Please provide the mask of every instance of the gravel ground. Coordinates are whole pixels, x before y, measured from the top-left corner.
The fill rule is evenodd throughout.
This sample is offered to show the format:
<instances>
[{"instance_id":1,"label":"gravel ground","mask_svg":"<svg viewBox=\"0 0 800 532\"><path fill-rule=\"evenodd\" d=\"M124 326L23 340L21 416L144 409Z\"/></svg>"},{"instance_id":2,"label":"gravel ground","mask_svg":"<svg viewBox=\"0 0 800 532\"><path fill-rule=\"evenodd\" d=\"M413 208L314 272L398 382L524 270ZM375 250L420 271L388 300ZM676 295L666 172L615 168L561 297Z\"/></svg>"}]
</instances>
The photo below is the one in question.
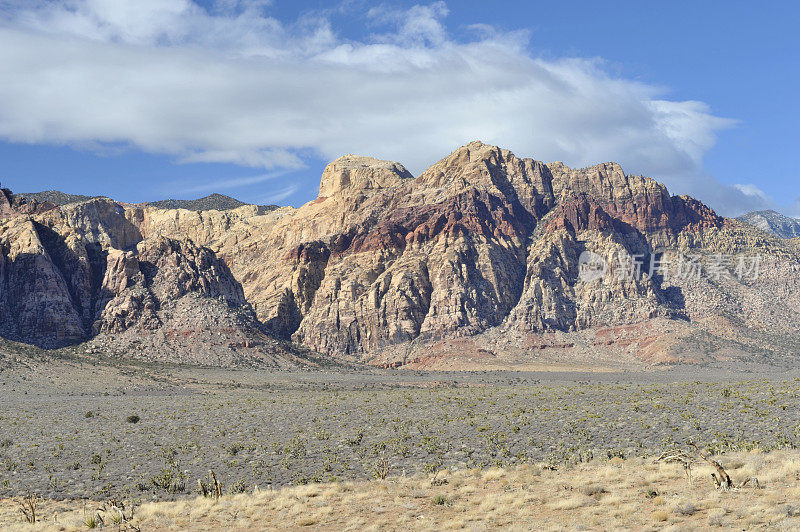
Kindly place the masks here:
<instances>
[{"instance_id":1,"label":"gravel ground","mask_svg":"<svg viewBox=\"0 0 800 532\"><path fill-rule=\"evenodd\" d=\"M485 468L533 462L557 465L595 458L653 456L674 442L692 440L719 452L800 445L800 378L793 374L741 374L691 369L638 374L345 372L341 371L278 373L173 367L80 358L0 357L0 499L31 492L48 499L119 497L128 500L174 499L191 493L212 468L228 493L261 487L434 472L441 469Z\"/></svg>"}]
</instances>

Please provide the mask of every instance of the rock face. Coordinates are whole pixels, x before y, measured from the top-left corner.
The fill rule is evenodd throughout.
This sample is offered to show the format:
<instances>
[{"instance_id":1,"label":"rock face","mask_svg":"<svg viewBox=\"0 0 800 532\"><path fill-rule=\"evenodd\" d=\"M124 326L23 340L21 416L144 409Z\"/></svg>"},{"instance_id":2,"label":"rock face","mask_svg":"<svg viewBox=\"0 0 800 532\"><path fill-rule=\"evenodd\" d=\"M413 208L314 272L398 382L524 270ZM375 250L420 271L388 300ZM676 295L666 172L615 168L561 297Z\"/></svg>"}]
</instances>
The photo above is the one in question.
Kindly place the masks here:
<instances>
[{"instance_id":1,"label":"rock face","mask_svg":"<svg viewBox=\"0 0 800 532\"><path fill-rule=\"evenodd\" d=\"M412 340L422 341L476 334L497 326L533 331L568 330L676 314L651 280L606 280L595 285L576 285L578 258L590 241L595 251L608 255L615 253L648 253L653 243L676 243L682 231L721 227L723 220L698 203L669 196L664 187L647 178L626 176L617 165L609 164L575 171L556 163L551 167L481 143L471 143L438 162L413 181L400 182L362 210L363 221L326 240L325 269L311 305L305 312L292 339L319 350L341 354L363 354Z\"/></svg>"},{"instance_id":2,"label":"rock face","mask_svg":"<svg viewBox=\"0 0 800 532\"><path fill-rule=\"evenodd\" d=\"M140 242L134 251L113 250L108 253L106 270L100 289L99 312L93 326L92 347L102 352L112 351L121 355L135 353L152 360L225 366L258 365L293 366L293 354L273 339L264 334L245 298L240 284L234 279L226 265L211 251L197 246L188 240L178 241L157 237Z\"/></svg>"},{"instance_id":3,"label":"rock face","mask_svg":"<svg viewBox=\"0 0 800 532\"><path fill-rule=\"evenodd\" d=\"M79 289L79 285L72 288L66 281L85 264L79 257L68 271L62 271L56 264L60 250L51 249L52 255L48 250L48 239L40 232L41 226L29 219L16 218L0 227L0 280L0 327L4 337L16 340L28 341L47 347L81 339L84 332L80 306L73 303L71 288Z\"/></svg>"},{"instance_id":4,"label":"rock face","mask_svg":"<svg viewBox=\"0 0 800 532\"><path fill-rule=\"evenodd\" d=\"M187 240L175 240L159 237L144 239L125 217L123 208L109 200L91 200L65 210L47 211L36 220L17 214L0 225L0 335L50 349L91 339L90 349L101 353L173 362L230 366L253 365L292 366L300 362L295 351L266 334L244 297L241 285L212 251Z\"/></svg>"},{"instance_id":5,"label":"rock face","mask_svg":"<svg viewBox=\"0 0 800 532\"><path fill-rule=\"evenodd\" d=\"M692 350L756 349L765 354L800 348L800 336L796 336L798 249L790 242L780 242L742 224L722 218L694 198L670 195L663 185L647 177L626 175L620 166L611 162L580 169L519 158L507 150L475 141L454 151L414 179L401 164L351 154L330 163L323 173L317 199L297 209L279 208L268 212L249 205L223 211L171 209L94 199L21 217L17 210L2 226L4 280L20 276L21 247L42 275L21 285L19 297L4 298L9 317L29 293L53 293L52 302L26 320L3 328L3 335L36 339L35 320L50 324L49 342L91 337L102 347L116 342L122 354L134 352L167 360L180 357L169 351L176 338L187 337L197 345L210 345L201 358L208 363L233 364L237 355L215 355L221 348L206 331L233 330L242 333L228 345L269 344L262 332L341 359L397 366L438 356L435 346L458 339L482 345L475 353L520 353L523 358L535 351L593 355L605 351L622 360L670 361L699 359ZM762 253L772 263L772 274L751 282L727 276L724 280L669 278L657 264L683 261L683 255L735 257L744 254ZM585 277L586 257L602 260L602 275ZM643 355L632 331L636 326L647 332L649 350ZM776 305L769 318L757 317L770 303ZM769 322L770 334L749 334Z\"/></svg>"},{"instance_id":6,"label":"rock face","mask_svg":"<svg viewBox=\"0 0 800 532\"><path fill-rule=\"evenodd\" d=\"M323 173L319 190L319 197L332 197L337 195L346 194L352 197L362 191L370 191L389 188L399 185L403 179L412 178L411 174L399 163L384 161L372 158L353 155L347 155L335 160L326 167Z\"/></svg>"},{"instance_id":7,"label":"rock face","mask_svg":"<svg viewBox=\"0 0 800 532\"><path fill-rule=\"evenodd\" d=\"M765 210L763 211L754 211L738 217L737 219L743 222L756 227L766 232L781 238L795 238L800 237L800 220L785 216L773 210Z\"/></svg>"},{"instance_id":8,"label":"rock face","mask_svg":"<svg viewBox=\"0 0 800 532\"><path fill-rule=\"evenodd\" d=\"M162 325L160 310L189 294L219 300L233 308L247 308L241 287L233 278L228 269L210 250L198 247L188 240L180 242L160 237L140 242L134 251L109 250L105 274L99 292L100 302L98 306L99 314L93 325L94 332L117 333L125 331L135 326L144 330L156 330Z\"/></svg>"}]
</instances>

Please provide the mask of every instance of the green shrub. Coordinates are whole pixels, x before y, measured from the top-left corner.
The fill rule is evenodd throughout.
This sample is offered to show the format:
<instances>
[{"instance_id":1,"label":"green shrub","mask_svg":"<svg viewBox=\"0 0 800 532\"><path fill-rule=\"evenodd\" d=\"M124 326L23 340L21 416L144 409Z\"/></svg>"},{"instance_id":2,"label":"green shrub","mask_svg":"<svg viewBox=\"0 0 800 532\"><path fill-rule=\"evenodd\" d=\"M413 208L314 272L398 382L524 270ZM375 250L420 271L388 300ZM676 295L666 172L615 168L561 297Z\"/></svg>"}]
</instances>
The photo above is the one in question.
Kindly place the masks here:
<instances>
[{"instance_id":1,"label":"green shrub","mask_svg":"<svg viewBox=\"0 0 800 532\"><path fill-rule=\"evenodd\" d=\"M186 475L178 468L177 464L174 464L170 467L161 469L161 472L157 475L150 477L151 484L156 488L171 494L181 493L185 491L185 485Z\"/></svg>"},{"instance_id":2,"label":"green shrub","mask_svg":"<svg viewBox=\"0 0 800 532\"><path fill-rule=\"evenodd\" d=\"M239 494L247 492L248 486L245 481L240 479L230 485L230 490L229 490L231 494Z\"/></svg>"},{"instance_id":3,"label":"green shrub","mask_svg":"<svg viewBox=\"0 0 800 532\"><path fill-rule=\"evenodd\" d=\"M448 503L448 499L443 495L440 494L433 497L432 501L434 505L438 505L440 506L445 505Z\"/></svg>"}]
</instances>

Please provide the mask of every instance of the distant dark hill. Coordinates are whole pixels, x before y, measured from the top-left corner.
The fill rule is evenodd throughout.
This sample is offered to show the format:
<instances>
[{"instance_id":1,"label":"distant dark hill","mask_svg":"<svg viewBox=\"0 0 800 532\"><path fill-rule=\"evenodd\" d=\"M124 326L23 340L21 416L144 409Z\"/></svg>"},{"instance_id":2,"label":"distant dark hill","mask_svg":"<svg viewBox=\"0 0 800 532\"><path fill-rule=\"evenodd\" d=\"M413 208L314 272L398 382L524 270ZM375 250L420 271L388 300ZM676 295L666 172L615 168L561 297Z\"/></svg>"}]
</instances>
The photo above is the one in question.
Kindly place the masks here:
<instances>
[{"instance_id":1,"label":"distant dark hill","mask_svg":"<svg viewBox=\"0 0 800 532\"><path fill-rule=\"evenodd\" d=\"M49 202L59 206L86 201L100 196L92 196L68 194L60 191L52 190L33 193L21 193L15 194L15 196L29 200L35 200L39 202Z\"/></svg>"},{"instance_id":2,"label":"distant dark hill","mask_svg":"<svg viewBox=\"0 0 800 532\"><path fill-rule=\"evenodd\" d=\"M800 237L800 220L785 216L773 210L766 210L762 211L754 211L738 217L737 219L741 221L754 226L764 231L772 234L780 238L791 238Z\"/></svg>"},{"instance_id":3,"label":"distant dark hill","mask_svg":"<svg viewBox=\"0 0 800 532\"><path fill-rule=\"evenodd\" d=\"M215 210L222 211L235 209L248 204L239 200L225 195L215 193L204 197L193 200L182 200L170 199L152 202L148 202L147 205L164 209L183 209L197 211ZM267 212L278 208L274 204L267 206L259 206L259 211Z\"/></svg>"},{"instance_id":4,"label":"distant dark hill","mask_svg":"<svg viewBox=\"0 0 800 532\"><path fill-rule=\"evenodd\" d=\"M198 199L188 200L170 199L145 203L146 205L164 209L184 209L198 211L216 210L221 211L231 210L246 205L246 203L226 195L215 193ZM61 206L87 201L102 196L91 196L71 194L53 190L38 192L13 194L17 197L28 201L35 200L41 203L48 202ZM258 205L259 213L263 214L277 208L277 205Z\"/></svg>"}]
</instances>

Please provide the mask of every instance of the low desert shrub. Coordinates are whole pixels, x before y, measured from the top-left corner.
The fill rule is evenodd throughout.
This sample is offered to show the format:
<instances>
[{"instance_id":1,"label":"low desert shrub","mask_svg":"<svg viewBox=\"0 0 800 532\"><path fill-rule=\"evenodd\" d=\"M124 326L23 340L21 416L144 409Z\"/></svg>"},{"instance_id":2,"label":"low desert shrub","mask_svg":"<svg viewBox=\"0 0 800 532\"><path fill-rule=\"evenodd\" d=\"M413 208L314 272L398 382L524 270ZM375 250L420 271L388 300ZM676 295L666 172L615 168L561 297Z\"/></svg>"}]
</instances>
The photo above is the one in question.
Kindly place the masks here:
<instances>
[{"instance_id":1,"label":"low desert shrub","mask_svg":"<svg viewBox=\"0 0 800 532\"><path fill-rule=\"evenodd\" d=\"M95 513L90 515L86 517L83 524L86 528L93 529L98 528L101 524L101 519L99 515Z\"/></svg>"},{"instance_id":2,"label":"low desert shrub","mask_svg":"<svg viewBox=\"0 0 800 532\"><path fill-rule=\"evenodd\" d=\"M589 496L593 496L603 494L608 492L603 486L597 485L587 485L582 488L582 494Z\"/></svg>"},{"instance_id":3,"label":"low desert shrub","mask_svg":"<svg viewBox=\"0 0 800 532\"><path fill-rule=\"evenodd\" d=\"M176 463L171 466L166 468L162 468L160 474L150 477L151 484L156 488L171 494L181 493L185 491L185 484L186 476L178 467Z\"/></svg>"},{"instance_id":4,"label":"low desert shrub","mask_svg":"<svg viewBox=\"0 0 800 532\"><path fill-rule=\"evenodd\" d=\"M697 509L696 505L690 501L685 501L678 503L675 507L675 512L683 516L690 516L696 513Z\"/></svg>"},{"instance_id":5,"label":"low desert shrub","mask_svg":"<svg viewBox=\"0 0 800 532\"><path fill-rule=\"evenodd\" d=\"M236 481L231 484L229 490L231 494L240 494L248 492L248 486L245 481L240 479Z\"/></svg>"}]
</instances>

